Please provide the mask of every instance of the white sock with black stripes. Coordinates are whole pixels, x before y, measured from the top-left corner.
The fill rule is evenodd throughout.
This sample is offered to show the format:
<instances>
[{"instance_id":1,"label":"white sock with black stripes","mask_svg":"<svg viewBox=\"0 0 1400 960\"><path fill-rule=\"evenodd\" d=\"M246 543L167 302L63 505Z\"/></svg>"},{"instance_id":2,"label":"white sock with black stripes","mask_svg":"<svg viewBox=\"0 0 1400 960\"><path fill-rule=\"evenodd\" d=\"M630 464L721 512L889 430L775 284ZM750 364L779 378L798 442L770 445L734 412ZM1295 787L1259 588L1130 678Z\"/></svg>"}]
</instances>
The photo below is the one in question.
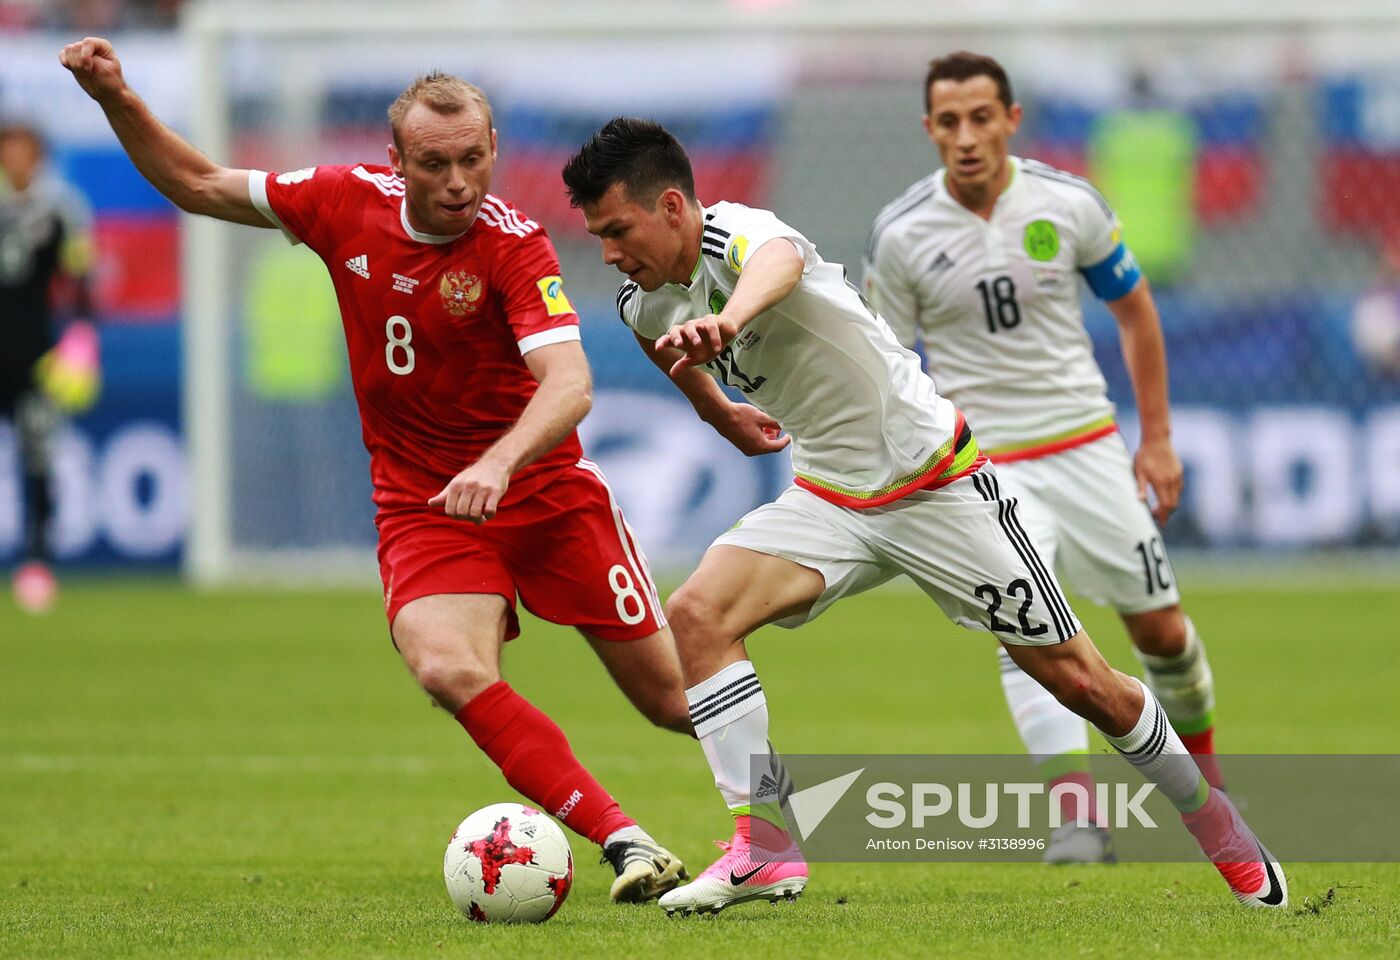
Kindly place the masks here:
<instances>
[{"instance_id":1,"label":"white sock with black stripes","mask_svg":"<svg viewBox=\"0 0 1400 960\"><path fill-rule=\"evenodd\" d=\"M686 691L691 719L714 776L716 785L734 815L758 815L779 825L783 823L778 806L779 785L774 777L755 786L752 782L752 759L754 755L770 755L768 736L768 714L764 693L750 661L744 660L728 666Z\"/></svg>"},{"instance_id":2,"label":"white sock with black stripes","mask_svg":"<svg viewBox=\"0 0 1400 960\"><path fill-rule=\"evenodd\" d=\"M1134 648L1134 653L1144 668L1146 682L1162 704L1175 728L1192 734L1213 727L1215 700L1213 677L1203 644L1190 618L1185 617L1186 644L1182 652L1174 657L1152 656Z\"/></svg>"},{"instance_id":3,"label":"white sock with black stripes","mask_svg":"<svg viewBox=\"0 0 1400 960\"><path fill-rule=\"evenodd\" d=\"M1209 785L1201 775L1196 763L1168 721L1164 710L1150 690L1139 680L1132 678L1139 686L1144 696L1143 710L1133 729L1121 737L1114 737L1100 731L1108 742L1113 746L1150 781L1156 785L1181 813L1189 813L1202 807L1209 796Z\"/></svg>"}]
</instances>

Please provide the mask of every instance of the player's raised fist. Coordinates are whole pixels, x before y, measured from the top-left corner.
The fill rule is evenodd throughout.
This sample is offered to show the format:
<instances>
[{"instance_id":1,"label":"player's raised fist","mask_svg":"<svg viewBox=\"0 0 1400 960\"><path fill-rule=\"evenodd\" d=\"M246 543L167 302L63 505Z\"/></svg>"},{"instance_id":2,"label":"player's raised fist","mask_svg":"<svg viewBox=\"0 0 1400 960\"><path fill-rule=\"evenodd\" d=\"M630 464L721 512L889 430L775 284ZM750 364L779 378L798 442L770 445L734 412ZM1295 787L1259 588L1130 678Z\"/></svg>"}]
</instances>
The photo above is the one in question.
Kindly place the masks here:
<instances>
[{"instance_id":1,"label":"player's raised fist","mask_svg":"<svg viewBox=\"0 0 1400 960\"><path fill-rule=\"evenodd\" d=\"M125 87L120 63L110 42L104 38L89 37L65 46L59 55L60 63L72 73L83 90L99 103L120 93Z\"/></svg>"}]
</instances>

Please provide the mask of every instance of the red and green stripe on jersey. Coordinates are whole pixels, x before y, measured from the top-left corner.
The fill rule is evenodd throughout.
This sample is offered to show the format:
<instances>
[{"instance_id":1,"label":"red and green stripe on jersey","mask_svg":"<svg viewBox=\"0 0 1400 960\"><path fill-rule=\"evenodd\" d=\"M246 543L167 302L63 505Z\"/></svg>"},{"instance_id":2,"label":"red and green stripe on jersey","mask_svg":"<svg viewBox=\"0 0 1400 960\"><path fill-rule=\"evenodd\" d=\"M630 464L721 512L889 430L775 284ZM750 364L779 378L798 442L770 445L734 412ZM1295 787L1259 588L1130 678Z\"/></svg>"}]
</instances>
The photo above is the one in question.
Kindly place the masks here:
<instances>
[{"instance_id":1,"label":"red and green stripe on jersey","mask_svg":"<svg viewBox=\"0 0 1400 960\"><path fill-rule=\"evenodd\" d=\"M836 505L856 509L866 509L888 504L918 490L930 490L940 488L974 472L987 462L962 414L958 412L954 432L918 469L876 490L870 491L853 490L809 474L796 473L795 484Z\"/></svg>"},{"instance_id":2,"label":"red and green stripe on jersey","mask_svg":"<svg viewBox=\"0 0 1400 960\"><path fill-rule=\"evenodd\" d=\"M985 454L995 465L1039 458L1075 448L1113 434L1118 430L1114 417L1107 416L1052 435L1035 438L986 450Z\"/></svg>"}]
</instances>

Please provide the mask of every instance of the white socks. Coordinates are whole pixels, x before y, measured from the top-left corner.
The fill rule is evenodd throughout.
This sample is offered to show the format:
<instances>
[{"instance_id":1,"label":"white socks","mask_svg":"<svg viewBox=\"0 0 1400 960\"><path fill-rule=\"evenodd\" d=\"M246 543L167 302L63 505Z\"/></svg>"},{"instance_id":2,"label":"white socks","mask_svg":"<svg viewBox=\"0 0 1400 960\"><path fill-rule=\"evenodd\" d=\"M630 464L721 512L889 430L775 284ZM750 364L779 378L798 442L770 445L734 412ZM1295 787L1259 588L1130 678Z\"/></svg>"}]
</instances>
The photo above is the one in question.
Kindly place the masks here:
<instances>
[{"instance_id":1,"label":"white socks","mask_svg":"<svg viewBox=\"0 0 1400 960\"><path fill-rule=\"evenodd\" d=\"M1151 692L1141 681L1131 678L1139 685L1144 697L1143 710L1134 728L1122 737L1102 736L1113 746L1149 780L1158 786L1166 797L1183 813L1198 809L1208 797L1209 786L1202 777L1195 762L1170 724L1163 709Z\"/></svg>"},{"instance_id":2,"label":"white socks","mask_svg":"<svg viewBox=\"0 0 1400 960\"><path fill-rule=\"evenodd\" d=\"M765 783L755 792L752 782L752 756L769 754L766 699L751 662L744 660L728 666L686 691L692 722L715 778L715 782L730 809L738 813L749 813L751 804L777 801L777 784L772 785L771 797Z\"/></svg>"},{"instance_id":3,"label":"white socks","mask_svg":"<svg viewBox=\"0 0 1400 960\"><path fill-rule=\"evenodd\" d=\"M1040 758L1063 755L1069 753L1087 753L1089 744L1086 722L1061 704L1048 691L1016 665L1004 648L999 648L999 655L1003 691L1016 728L1028 752Z\"/></svg>"},{"instance_id":4,"label":"white socks","mask_svg":"<svg viewBox=\"0 0 1400 960\"><path fill-rule=\"evenodd\" d=\"M1144 668L1146 682L1163 707L1175 728L1191 733L1209 728L1213 723L1215 700L1213 677L1203 646L1191 620L1186 618L1186 647L1177 657L1159 657L1133 650Z\"/></svg>"},{"instance_id":5,"label":"white socks","mask_svg":"<svg viewBox=\"0 0 1400 960\"><path fill-rule=\"evenodd\" d=\"M640 840L655 842L640 826L634 824L614 831L607 836L602 844L604 848L616 842Z\"/></svg>"}]
</instances>

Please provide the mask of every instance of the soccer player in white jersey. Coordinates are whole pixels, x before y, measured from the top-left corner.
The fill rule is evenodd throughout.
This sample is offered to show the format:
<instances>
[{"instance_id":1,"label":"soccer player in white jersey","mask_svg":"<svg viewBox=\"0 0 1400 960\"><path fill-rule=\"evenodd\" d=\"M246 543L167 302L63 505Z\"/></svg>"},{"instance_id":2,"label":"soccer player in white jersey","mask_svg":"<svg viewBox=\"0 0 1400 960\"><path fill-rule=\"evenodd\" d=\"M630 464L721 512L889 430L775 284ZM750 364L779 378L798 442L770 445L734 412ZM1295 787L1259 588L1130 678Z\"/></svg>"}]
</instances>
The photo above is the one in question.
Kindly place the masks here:
<instances>
[{"instance_id":1,"label":"soccer player in white jersey","mask_svg":"<svg viewBox=\"0 0 1400 960\"><path fill-rule=\"evenodd\" d=\"M1089 182L1035 161L1009 156L1008 143L1022 118L1003 67L989 57L961 51L933 61L926 76L924 125L945 166L885 207L874 223L866 267L866 292L906 347L922 337L928 369L942 393L964 410L1039 549L1080 594L1119 611L1154 694L1212 786L1224 788L1213 752L1214 684L1202 643L1184 611L1146 493L1156 494L1156 520L1163 522L1178 503L1184 472L1171 443L1165 351L1157 312L1146 280L1123 242L1114 212ZM1088 781L1086 725L1002 655L1003 687L1018 731L1049 782ZM1137 456L1130 457L1115 424L1113 407L1083 324L1079 277L1116 317L1142 428ZM1050 862L1112 860L1112 848L1106 831L1065 822L1045 853Z\"/></svg>"},{"instance_id":2,"label":"soccer player in white jersey","mask_svg":"<svg viewBox=\"0 0 1400 960\"><path fill-rule=\"evenodd\" d=\"M687 155L676 139L655 122L617 117L596 133L566 165L563 180L589 231L600 238L603 260L628 276L618 295L619 312L647 353L689 399L700 416L747 454L778 450L790 436L796 484L722 535L666 606L682 659L692 724L736 825L723 856L696 880L661 898L667 912L714 912L735 903L796 897L806 885L808 871L783 828L776 777L751 782L751 758L770 756L766 697L745 650L745 638L763 623L794 627L818 615L833 602L903 574L914 580L955 623L992 633L1016 663L1072 710L1089 720L1183 812L1183 819L1243 904L1278 907L1287 901L1283 874L1221 792L1209 788L1147 686L1110 668L1085 634L1019 521L1016 501L1000 497L997 477L959 413L844 276L842 266L824 261L807 238L769 212L727 202L700 205ZM750 404L731 402L715 379L743 392Z\"/></svg>"}]
</instances>

